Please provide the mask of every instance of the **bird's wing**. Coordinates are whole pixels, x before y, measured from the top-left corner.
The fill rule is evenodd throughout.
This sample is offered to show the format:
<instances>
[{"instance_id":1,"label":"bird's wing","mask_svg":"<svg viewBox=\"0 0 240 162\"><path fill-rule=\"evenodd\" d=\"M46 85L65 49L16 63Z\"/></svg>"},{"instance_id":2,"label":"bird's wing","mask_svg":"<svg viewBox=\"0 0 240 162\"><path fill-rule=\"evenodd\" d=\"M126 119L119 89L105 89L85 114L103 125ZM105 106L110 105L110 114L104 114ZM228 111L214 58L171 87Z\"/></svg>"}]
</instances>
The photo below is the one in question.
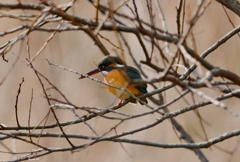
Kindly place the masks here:
<instances>
[{"instance_id":1,"label":"bird's wing","mask_svg":"<svg viewBox=\"0 0 240 162\"><path fill-rule=\"evenodd\" d=\"M134 81L134 80L138 81L142 81L143 80L139 72L136 68L130 66L126 66L124 67L120 67L125 71L127 71L128 77ZM136 88L141 91L141 92L145 94L146 92L147 94L147 85L145 84L140 84L142 85L137 85Z\"/></svg>"}]
</instances>

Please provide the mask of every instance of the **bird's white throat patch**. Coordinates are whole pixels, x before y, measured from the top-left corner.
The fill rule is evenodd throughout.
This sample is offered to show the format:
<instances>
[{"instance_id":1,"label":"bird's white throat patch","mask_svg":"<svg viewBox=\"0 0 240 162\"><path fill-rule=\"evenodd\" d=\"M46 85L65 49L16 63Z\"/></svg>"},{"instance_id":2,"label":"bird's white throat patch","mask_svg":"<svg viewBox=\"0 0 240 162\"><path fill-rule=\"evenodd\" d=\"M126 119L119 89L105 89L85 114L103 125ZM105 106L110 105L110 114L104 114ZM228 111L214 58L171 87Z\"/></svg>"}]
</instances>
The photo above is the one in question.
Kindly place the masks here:
<instances>
[{"instance_id":1,"label":"bird's white throat patch","mask_svg":"<svg viewBox=\"0 0 240 162\"><path fill-rule=\"evenodd\" d=\"M116 64L116 67L125 67L125 65L120 64Z\"/></svg>"},{"instance_id":2,"label":"bird's white throat patch","mask_svg":"<svg viewBox=\"0 0 240 162\"><path fill-rule=\"evenodd\" d=\"M108 73L108 71L102 71L100 72L104 75L107 75Z\"/></svg>"}]
</instances>

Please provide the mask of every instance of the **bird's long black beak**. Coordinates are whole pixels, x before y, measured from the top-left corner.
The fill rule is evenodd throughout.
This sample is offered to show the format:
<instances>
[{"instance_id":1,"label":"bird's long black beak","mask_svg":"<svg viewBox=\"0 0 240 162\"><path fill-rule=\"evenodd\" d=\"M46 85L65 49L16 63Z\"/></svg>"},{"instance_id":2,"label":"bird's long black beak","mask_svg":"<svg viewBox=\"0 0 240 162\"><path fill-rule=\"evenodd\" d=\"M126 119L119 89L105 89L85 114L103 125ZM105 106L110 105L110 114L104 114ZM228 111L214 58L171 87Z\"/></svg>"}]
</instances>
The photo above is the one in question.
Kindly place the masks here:
<instances>
[{"instance_id":1,"label":"bird's long black beak","mask_svg":"<svg viewBox=\"0 0 240 162\"><path fill-rule=\"evenodd\" d=\"M91 76L96 74L100 72L100 70L99 69L95 69L85 74L86 75ZM82 76L78 79L82 79L87 77L86 76Z\"/></svg>"}]
</instances>

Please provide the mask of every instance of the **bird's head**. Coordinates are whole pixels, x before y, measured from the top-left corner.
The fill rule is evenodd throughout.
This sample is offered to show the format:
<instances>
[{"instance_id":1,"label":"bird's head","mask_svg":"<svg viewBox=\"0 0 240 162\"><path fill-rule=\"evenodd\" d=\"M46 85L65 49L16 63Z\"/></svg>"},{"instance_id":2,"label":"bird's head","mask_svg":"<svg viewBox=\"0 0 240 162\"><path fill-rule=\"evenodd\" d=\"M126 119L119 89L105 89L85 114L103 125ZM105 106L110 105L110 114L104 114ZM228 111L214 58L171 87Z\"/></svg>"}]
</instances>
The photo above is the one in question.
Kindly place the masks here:
<instances>
[{"instance_id":1,"label":"bird's head","mask_svg":"<svg viewBox=\"0 0 240 162\"><path fill-rule=\"evenodd\" d=\"M119 67L123 67L126 66L126 63L118 57L112 56L107 56L100 60L97 67L98 67L98 68L91 71L86 74L87 75L91 76L92 75L96 74L100 72L104 74L105 75L110 71L114 69ZM85 78L83 75L82 77L78 78L80 79Z\"/></svg>"}]
</instances>

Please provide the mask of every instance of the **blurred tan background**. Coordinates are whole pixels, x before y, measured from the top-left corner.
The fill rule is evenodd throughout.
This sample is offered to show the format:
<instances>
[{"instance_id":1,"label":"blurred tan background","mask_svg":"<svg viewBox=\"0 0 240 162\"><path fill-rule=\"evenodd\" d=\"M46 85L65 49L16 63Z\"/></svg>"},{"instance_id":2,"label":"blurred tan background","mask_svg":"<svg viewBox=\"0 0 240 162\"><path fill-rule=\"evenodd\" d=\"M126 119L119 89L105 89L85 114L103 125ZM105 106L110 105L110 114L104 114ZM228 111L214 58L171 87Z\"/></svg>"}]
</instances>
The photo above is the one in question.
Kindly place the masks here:
<instances>
[{"instance_id":1,"label":"blurred tan background","mask_svg":"<svg viewBox=\"0 0 240 162\"><path fill-rule=\"evenodd\" d=\"M33 63L36 69L49 78L66 96L73 104L80 106L93 106L105 108L112 104L116 104L116 99L107 92L103 86L88 79L79 80L77 75L53 66L47 65L46 58L52 62L77 71L84 73L94 68L103 55L99 49L89 37L83 31L72 31L68 32L57 33L52 40L37 59ZM31 125L37 125L44 117L50 108L43 96L42 89L38 80L32 69L26 65L27 51L26 38L22 43L18 42L5 57L10 61L7 63L1 60L0 69L0 79L4 78L12 66L18 55L20 58L12 71L4 82L0 87L0 122L8 126L16 126L15 113L14 109L16 96L19 84L24 76L25 81L22 86L18 104L20 125L27 125L27 122L32 88L33 90L33 103L31 117ZM135 162L156 161L184 162L188 161L195 162L200 161L192 150L184 149L166 149L142 146L138 145L122 144L129 154L127 154L119 143L107 142L101 142L74 153L69 152L55 153L40 158L39 161L82 161L91 162L95 161L114 162L131 161ZM193 32L196 40L198 54L204 51L233 28L229 22L222 6L213 0L194 28ZM204 125L209 138L215 137L232 130L239 129L240 121L233 117L221 108L214 106L208 106L200 109L201 116L211 125ZM240 73L239 66L240 39L236 35L221 47L212 53L207 59L216 65L229 69L238 74ZM129 136L127 138L163 143L180 143L175 134L169 121L166 121L151 129ZM223 142L217 144L217 146L225 149L230 152L236 150L232 155L215 147L201 150L210 161L226 162L227 161L238 162L240 158L240 151L238 148L240 140L237 136ZM176 118L179 122L194 139L197 142L204 141L201 137L203 133L198 119L194 113L190 112ZM178 4L178 0L159 0L164 12L168 29L171 34L176 32L176 8ZM80 0L67 12L83 18L95 18L95 9L88 1ZM33 58L51 33L34 31L29 36L30 53ZM154 121L160 116L157 115L150 115L140 119L130 120L118 127L117 132L121 132L129 130L145 125ZM100 134L110 129L115 123L105 119L98 117L87 122ZM128 41L134 54L139 60L144 57L142 49L134 35L130 34L125 34ZM2 142L13 150L16 143L16 151L30 151L37 148L19 141L9 139ZM66 133L71 133L87 135L94 135L84 123L63 128ZM40 138L40 143L48 147L58 147L69 146L65 139ZM22 22L13 19L5 18L0 18L0 32L8 30L21 24ZM62 122L77 119L69 110L56 110L59 119ZM121 111L132 114L136 114L147 110L138 104L137 106L130 105L126 105ZM146 4L145 0L138 0L137 3L140 16L143 20L148 20ZM186 23L190 20L196 1L186 2ZM237 113L240 113L238 101L232 99L225 101L229 108ZM236 27L240 22L240 18L227 9L227 11ZM5 154L0 152L0 161L6 161L15 159L13 155ZM114 32L100 32L106 37L117 44ZM170 111L183 108L188 105L182 101L178 104L169 107ZM4 44L10 39L16 36L16 34L11 34L0 38L0 45ZM102 40L104 44L111 53L116 54L115 48L106 41ZM85 140L70 139L77 145L85 142ZM131 14L128 8L124 7L119 10L126 14ZM166 100L173 98L177 93L167 93ZM55 91L51 91L51 95L56 98L61 97ZM55 119L51 116L46 124L55 123ZM132 59L126 57L127 64L133 65ZM26 0L21 3L36 3L39 1ZM55 4L67 3L69 1L59 0ZM60 133L59 127L50 131ZM78 111L79 116L86 114L84 111ZM116 6L124 1L114 1ZM0 145L0 151L6 151L4 147ZM97 75L96 78L102 79L102 75ZM126 50L124 50L125 56L129 56ZM212 96L220 95L212 92ZM9 3L18 1L4 1ZM106 1L101 1L102 4L106 4ZM44 86L49 87L46 81ZM20 13L17 10L13 13ZM202 99L197 97L197 101ZM131 1L128 5L132 6ZM151 49L150 44L147 48Z\"/></svg>"}]
</instances>

